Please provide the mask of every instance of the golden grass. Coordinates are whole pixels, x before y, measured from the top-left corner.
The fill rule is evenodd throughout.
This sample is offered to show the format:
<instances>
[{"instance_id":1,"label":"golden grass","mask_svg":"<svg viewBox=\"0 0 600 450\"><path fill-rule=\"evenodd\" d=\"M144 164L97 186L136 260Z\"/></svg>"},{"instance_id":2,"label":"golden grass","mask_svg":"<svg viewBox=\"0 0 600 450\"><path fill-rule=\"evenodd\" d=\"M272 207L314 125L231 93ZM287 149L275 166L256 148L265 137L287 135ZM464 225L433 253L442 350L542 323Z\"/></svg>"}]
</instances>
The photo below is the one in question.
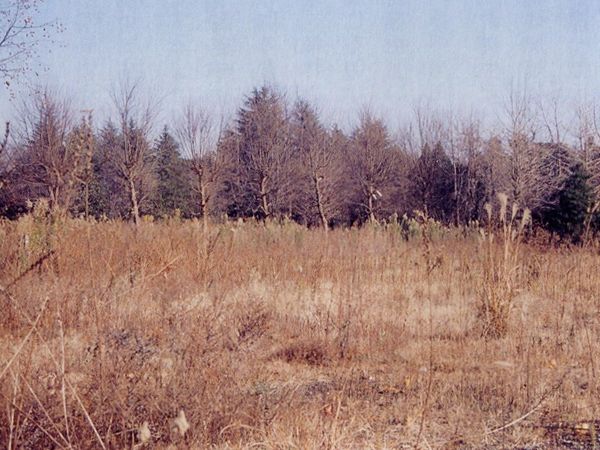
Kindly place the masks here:
<instances>
[{"instance_id":1,"label":"golden grass","mask_svg":"<svg viewBox=\"0 0 600 450\"><path fill-rule=\"evenodd\" d=\"M42 217L26 216L19 221L0 223L0 441L8 448L331 448L546 448L595 438L595 418L600 418L597 376L600 297L600 255L589 249L547 251L522 244L506 330L499 339L482 335L478 313L483 283L489 282L486 248L476 234L433 236L426 246L419 238L407 242L394 226L321 232L292 225L246 223L204 226L197 222L143 223L137 229L123 222L89 223L73 219L49 226Z\"/></svg>"}]
</instances>

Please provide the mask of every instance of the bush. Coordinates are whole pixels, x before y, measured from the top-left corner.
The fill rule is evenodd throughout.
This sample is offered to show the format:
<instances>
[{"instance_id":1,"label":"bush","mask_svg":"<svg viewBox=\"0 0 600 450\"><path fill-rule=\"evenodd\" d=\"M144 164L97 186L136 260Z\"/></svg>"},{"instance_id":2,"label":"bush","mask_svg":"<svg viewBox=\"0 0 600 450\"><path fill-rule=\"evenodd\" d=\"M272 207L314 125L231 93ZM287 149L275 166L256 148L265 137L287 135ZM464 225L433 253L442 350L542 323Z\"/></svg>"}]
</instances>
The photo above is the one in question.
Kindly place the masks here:
<instances>
[{"instance_id":1,"label":"bush","mask_svg":"<svg viewBox=\"0 0 600 450\"><path fill-rule=\"evenodd\" d=\"M576 243L581 242L586 227L586 223L592 210L593 198L592 190L588 182L590 176L581 164L578 163L572 167L570 176L566 179L564 184L561 189L557 191L551 200L551 205L544 210L542 214L542 218L544 225L550 232L555 233L560 237L561 241L567 238Z\"/></svg>"}]
</instances>

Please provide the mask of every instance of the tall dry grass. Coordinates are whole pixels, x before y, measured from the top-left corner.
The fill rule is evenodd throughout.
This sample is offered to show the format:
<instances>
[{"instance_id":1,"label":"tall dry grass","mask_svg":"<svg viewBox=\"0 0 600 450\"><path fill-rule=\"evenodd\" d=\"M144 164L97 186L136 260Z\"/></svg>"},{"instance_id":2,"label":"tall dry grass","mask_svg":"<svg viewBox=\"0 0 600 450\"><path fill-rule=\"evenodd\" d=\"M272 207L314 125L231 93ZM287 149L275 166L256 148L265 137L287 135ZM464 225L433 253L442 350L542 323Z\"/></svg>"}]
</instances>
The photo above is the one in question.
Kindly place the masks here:
<instances>
[{"instance_id":1,"label":"tall dry grass","mask_svg":"<svg viewBox=\"0 0 600 450\"><path fill-rule=\"evenodd\" d=\"M521 250L526 228L531 223L531 212L527 209L521 210L515 202L509 210L508 205L508 197L504 194L498 194L498 217L494 215L493 206L489 203L485 205L487 216L487 226L480 230L482 238L482 248L480 252L483 258L482 270L483 278L480 288L479 316L483 334L488 337L496 338L505 336L509 328L513 303L523 282L527 280L527 274L523 273Z\"/></svg>"},{"instance_id":2,"label":"tall dry grass","mask_svg":"<svg viewBox=\"0 0 600 450\"><path fill-rule=\"evenodd\" d=\"M509 305L501 334L482 334L481 293L501 276L502 242L482 242L479 234L429 228L426 241L416 236L407 241L401 228L393 225L324 232L287 224L232 223L205 227L199 222L142 223L138 228L119 222L95 223L65 219L51 224L40 211L17 221L0 223L0 442L7 448L521 448L562 446L570 442L591 443L599 413L597 376L600 291L600 257L592 249L546 250L520 243L516 263L518 274L507 297Z\"/></svg>"}]
</instances>

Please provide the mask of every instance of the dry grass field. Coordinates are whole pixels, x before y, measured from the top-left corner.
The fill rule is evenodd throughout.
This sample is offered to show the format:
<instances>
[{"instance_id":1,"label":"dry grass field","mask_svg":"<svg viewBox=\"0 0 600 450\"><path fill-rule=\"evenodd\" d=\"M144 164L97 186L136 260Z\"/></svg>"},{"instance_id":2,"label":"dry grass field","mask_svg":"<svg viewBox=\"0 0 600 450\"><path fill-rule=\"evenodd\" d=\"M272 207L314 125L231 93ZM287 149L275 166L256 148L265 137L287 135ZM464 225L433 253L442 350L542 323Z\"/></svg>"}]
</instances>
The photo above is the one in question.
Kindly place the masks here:
<instances>
[{"instance_id":1,"label":"dry grass field","mask_svg":"<svg viewBox=\"0 0 600 450\"><path fill-rule=\"evenodd\" d=\"M526 243L503 241L501 228L493 241L484 233L431 229L406 241L396 225L329 231L309 230L293 224L231 223L204 228L201 222L172 220L135 226L120 222L94 223L71 219L52 224L38 214L0 223L0 438L3 448L126 448L321 449L417 448L428 449L481 448L597 448L596 419L600 419L600 389L597 381L600 361L600 256L594 248L546 249Z\"/></svg>"}]
</instances>

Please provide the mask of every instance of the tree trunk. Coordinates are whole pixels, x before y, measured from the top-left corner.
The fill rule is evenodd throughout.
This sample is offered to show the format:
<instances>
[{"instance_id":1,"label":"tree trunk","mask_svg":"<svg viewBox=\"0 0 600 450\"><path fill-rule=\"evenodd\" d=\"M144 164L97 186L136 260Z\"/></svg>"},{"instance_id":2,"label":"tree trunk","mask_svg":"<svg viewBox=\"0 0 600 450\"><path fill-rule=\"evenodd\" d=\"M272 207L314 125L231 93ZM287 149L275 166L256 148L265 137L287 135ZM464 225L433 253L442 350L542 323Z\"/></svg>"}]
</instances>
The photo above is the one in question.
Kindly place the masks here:
<instances>
[{"instance_id":1,"label":"tree trunk","mask_svg":"<svg viewBox=\"0 0 600 450\"><path fill-rule=\"evenodd\" d=\"M50 212L54 215L55 214L59 211L60 207L61 206L59 201L60 195L60 188L57 184L57 186L53 186L49 188L50 199L49 204L49 208Z\"/></svg>"},{"instance_id":2,"label":"tree trunk","mask_svg":"<svg viewBox=\"0 0 600 450\"><path fill-rule=\"evenodd\" d=\"M453 175L454 191L455 213L455 225L458 226L460 225L460 200L459 185L458 172L457 165L455 161L453 161Z\"/></svg>"},{"instance_id":3,"label":"tree trunk","mask_svg":"<svg viewBox=\"0 0 600 450\"><path fill-rule=\"evenodd\" d=\"M133 180L130 179L129 182L130 192L130 196L132 211L131 211L135 226L139 225L140 219L139 212L139 208L137 196L137 192Z\"/></svg>"},{"instance_id":4,"label":"tree trunk","mask_svg":"<svg viewBox=\"0 0 600 450\"><path fill-rule=\"evenodd\" d=\"M53 186L49 186L48 188L49 198L49 208L52 212L56 207L58 193L57 195L57 188Z\"/></svg>"},{"instance_id":5,"label":"tree trunk","mask_svg":"<svg viewBox=\"0 0 600 450\"><path fill-rule=\"evenodd\" d=\"M368 203L367 201L368 210L369 222L371 223L375 223L376 219L374 213L374 202L373 204L375 191L371 185L368 190Z\"/></svg>"},{"instance_id":6,"label":"tree trunk","mask_svg":"<svg viewBox=\"0 0 600 450\"><path fill-rule=\"evenodd\" d=\"M324 208L321 189L320 183L321 179L317 176L314 177L316 200L317 198L317 204L319 213L323 228L327 232L329 229L328 221L325 213Z\"/></svg>"},{"instance_id":7,"label":"tree trunk","mask_svg":"<svg viewBox=\"0 0 600 450\"><path fill-rule=\"evenodd\" d=\"M269 206L267 190L268 177L264 176L261 177L260 188L261 206L266 219L270 217L270 206Z\"/></svg>"},{"instance_id":8,"label":"tree trunk","mask_svg":"<svg viewBox=\"0 0 600 450\"><path fill-rule=\"evenodd\" d=\"M85 219L89 221L89 183L85 182L84 193L84 199L85 215Z\"/></svg>"},{"instance_id":9,"label":"tree trunk","mask_svg":"<svg viewBox=\"0 0 600 450\"><path fill-rule=\"evenodd\" d=\"M206 190L206 186L200 175L199 184L200 199L201 213L203 218L203 222L205 229L208 224L208 209L207 205L208 199Z\"/></svg>"},{"instance_id":10,"label":"tree trunk","mask_svg":"<svg viewBox=\"0 0 600 450\"><path fill-rule=\"evenodd\" d=\"M202 217L203 223L204 228L206 228L208 223L208 197L207 188L204 175L204 168L201 162L195 161L193 167L193 171L196 177L196 188L198 192L199 198L200 213Z\"/></svg>"}]
</instances>

